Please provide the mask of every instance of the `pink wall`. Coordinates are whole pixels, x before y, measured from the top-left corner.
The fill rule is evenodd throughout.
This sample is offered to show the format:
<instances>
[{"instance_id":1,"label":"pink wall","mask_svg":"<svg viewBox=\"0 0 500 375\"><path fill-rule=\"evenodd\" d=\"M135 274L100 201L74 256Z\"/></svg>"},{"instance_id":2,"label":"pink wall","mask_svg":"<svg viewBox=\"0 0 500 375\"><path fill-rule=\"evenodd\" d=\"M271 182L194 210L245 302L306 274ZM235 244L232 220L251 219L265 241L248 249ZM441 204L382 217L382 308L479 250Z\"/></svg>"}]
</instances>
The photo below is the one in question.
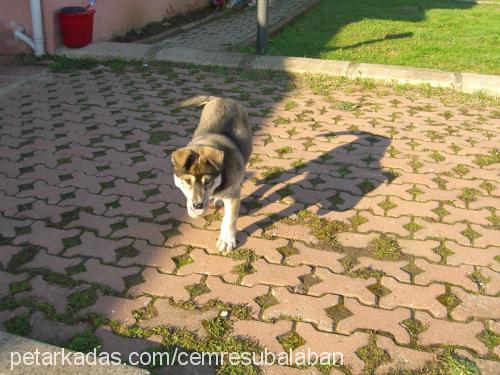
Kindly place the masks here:
<instances>
[{"instance_id":1,"label":"pink wall","mask_svg":"<svg viewBox=\"0 0 500 375\"><path fill-rule=\"evenodd\" d=\"M207 0L97 0L94 27L93 41L99 41L110 40L113 36L129 29L139 27L151 21L155 21L181 13L188 12L208 6L211 1ZM31 50L21 42L15 40L12 34L13 24L20 24L24 26L28 34L31 35L31 19L29 7L29 0L0 0L0 53L12 53L27 52ZM45 43L47 52L52 53L60 43L60 37L56 14L57 10L64 6L80 6L88 4L86 0L42 0L44 23Z\"/></svg>"}]
</instances>

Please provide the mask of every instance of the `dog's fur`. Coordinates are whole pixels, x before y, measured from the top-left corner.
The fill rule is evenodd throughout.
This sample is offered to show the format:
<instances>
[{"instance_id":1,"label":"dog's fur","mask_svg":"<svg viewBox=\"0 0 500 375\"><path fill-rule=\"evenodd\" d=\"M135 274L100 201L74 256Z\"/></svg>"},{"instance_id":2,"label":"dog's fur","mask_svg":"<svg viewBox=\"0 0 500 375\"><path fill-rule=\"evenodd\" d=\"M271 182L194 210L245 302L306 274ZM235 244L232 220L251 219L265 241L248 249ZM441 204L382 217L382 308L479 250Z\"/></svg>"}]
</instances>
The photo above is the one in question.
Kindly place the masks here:
<instances>
[{"instance_id":1,"label":"dog's fur","mask_svg":"<svg viewBox=\"0 0 500 375\"><path fill-rule=\"evenodd\" d=\"M217 245L218 251L228 251L236 248L236 224L240 202L240 185L244 177L246 164L252 152L252 136L247 114L245 110L240 103L232 99L221 98L209 96L197 96L179 103L174 107L179 108L195 106L205 106L202 112L199 124L190 143L184 148L179 149L172 153L171 159L173 164L175 185L179 187L186 197L188 214L194 218L204 215L208 209L209 199L222 200L224 204L224 215L221 226L221 230Z\"/></svg>"}]
</instances>

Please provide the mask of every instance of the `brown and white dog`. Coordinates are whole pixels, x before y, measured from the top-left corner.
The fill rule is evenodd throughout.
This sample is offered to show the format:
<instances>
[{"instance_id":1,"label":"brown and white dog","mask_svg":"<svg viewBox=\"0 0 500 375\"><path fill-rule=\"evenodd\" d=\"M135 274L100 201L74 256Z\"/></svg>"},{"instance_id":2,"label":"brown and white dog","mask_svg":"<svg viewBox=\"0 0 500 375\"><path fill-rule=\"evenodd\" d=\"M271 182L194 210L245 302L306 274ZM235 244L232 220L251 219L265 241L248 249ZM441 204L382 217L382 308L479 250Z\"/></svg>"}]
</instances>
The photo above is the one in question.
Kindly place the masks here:
<instances>
[{"instance_id":1,"label":"brown and white dog","mask_svg":"<svg viewBox=\"0 0 500 375\"><path fill-rule=\"evenodd\" d=\"M180 108L195 106L204 106L198 126L190 143L185 147L172 152L171 159L173 164L175 185L186 195L188 215L194 218L202 216L206 214L210 200L222 201L224 205L224 215L221 226L221 230L217 245L218 250L222 252L233 250L236 246L236 224L240 203L240 187L244 177L246 165L252 152L252 136L246 111L237 100L206 96L198 96L178 103L175 107Z\"/></svg>"}]
</instances>

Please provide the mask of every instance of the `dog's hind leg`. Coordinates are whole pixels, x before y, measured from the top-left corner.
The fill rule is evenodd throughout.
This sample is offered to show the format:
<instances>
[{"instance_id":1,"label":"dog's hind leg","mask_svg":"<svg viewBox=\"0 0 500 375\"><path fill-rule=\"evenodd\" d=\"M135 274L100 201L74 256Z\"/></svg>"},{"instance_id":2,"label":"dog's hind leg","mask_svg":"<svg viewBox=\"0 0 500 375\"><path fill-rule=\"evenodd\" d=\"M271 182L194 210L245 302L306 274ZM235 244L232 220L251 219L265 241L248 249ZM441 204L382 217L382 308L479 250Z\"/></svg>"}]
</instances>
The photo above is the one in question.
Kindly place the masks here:
<instances>
[{"instance_id":1,"label":"dog's hind leg","mask_svg":"<svg viewBox=\"0 0 500 375\"><path fill-rule=\"evenodd\" d=\"M231 251L236 247L236 222L238 217L240 202L240 198L238 193L238 197L232 198L223 198L224 206L224 210L225 210L221 225L221 230L219 238L217 243L217 247L220 252Z\"/></svg>"}]
</instances>

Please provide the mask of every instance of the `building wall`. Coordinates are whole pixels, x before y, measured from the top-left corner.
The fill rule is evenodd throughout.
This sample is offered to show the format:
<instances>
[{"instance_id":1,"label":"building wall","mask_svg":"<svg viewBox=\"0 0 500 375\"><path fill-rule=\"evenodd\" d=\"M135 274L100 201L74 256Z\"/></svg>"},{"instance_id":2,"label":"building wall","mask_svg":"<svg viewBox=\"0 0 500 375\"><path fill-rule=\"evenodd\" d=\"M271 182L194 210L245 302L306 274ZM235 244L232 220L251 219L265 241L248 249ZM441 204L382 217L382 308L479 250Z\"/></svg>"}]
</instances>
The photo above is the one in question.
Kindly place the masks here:
<instances>
[{"instance_id":1,"label":"building wall","mask_svg":"<svg viewBox=\"0 0 500 375\"><path fill-rule=\"evenodd\" d=\"M140 27L149 22L206 7L210 4L212 0L97 0L95 8L93 41L95 42L109 40L114 36L132 28ZM0 0L0 53L6 54L11 53L29 52L31 50L23 43L14 39L12 31L16 25L22 25L28 34L32 34L29 0ZM61 42L56 11L65 6L83 6L87 5L87 0L42 0L46 52L52 53Z\"/></svg>"}]
</instances>

